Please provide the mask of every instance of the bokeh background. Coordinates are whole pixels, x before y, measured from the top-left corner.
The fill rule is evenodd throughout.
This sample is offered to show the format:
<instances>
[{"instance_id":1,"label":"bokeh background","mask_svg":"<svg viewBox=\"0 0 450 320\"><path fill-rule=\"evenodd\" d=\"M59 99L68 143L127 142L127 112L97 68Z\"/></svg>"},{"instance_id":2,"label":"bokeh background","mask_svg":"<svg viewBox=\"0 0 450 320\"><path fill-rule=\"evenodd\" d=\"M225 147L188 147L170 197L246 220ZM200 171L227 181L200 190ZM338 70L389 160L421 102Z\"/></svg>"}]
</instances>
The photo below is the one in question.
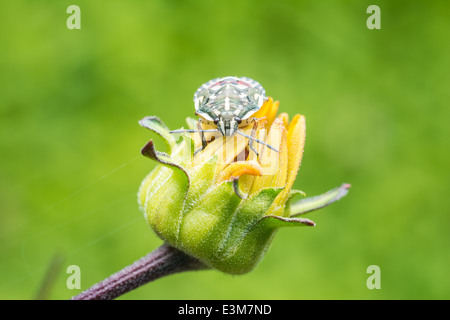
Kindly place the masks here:
<instances>
[{"instance_id":1,"label":"bokeh background","mask_svg":"<svg viewBox=\"0 0 450 320\"><path fill-rule=\"evenodd\" d=\"M353 184L349 195L340 201L308 216L318 224L313 228L280 229L267 255L254 271L244 276L232 276L213 271L182 273L158 280L121 297L125 299L450 299L450 230L449 171L450 5L445 1L394 1L336 0L274 1L254 0L208 1L204 0L98 1L50 1L0 0L0 299L68 299L82 290L68 290L66 267L77 264L81 269L81 285L84 290L162 244L148 226L138 208L135 196L141 180L156 165L138 152L153 135L138 125L138 120L148 115L157 115L171 128L183 127L186 116L193 116L193 94L199 85L215 77L234 75L255 78L287 113L304 113L307 121L307 138L302 167L294 187L314 196L345 182ZM66 8L73 3L81 7L81 30L68 30ZM381 30L368 30L366 8L373 3L381 7ZM366 268L377 264L381 270L381 290L368 290ZM52 260L61 263L51 271L53 284L49 291L38 293Z\"/></svg>"}]
</instances>

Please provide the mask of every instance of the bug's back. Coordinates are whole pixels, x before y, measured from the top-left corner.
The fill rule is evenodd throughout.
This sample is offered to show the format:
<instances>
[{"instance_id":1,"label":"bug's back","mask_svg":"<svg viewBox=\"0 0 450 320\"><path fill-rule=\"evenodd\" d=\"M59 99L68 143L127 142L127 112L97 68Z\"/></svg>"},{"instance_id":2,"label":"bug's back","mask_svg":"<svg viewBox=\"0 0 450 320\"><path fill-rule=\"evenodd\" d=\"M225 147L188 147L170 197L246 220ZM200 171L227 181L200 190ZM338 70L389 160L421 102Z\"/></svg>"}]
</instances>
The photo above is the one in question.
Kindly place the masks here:
<instances>
[{"instance_id":1,"label":"bug's back","mask_svg":"<svg viewBox=\"0 0 450 320\"><path fill-rule=\"evenodd\" d=\"M194 96L196 114L208 121L213 121L220 118L226 121L230 120L236 117L243 121L260 109L266 98L264 89L259 83L249 78L225 77L212 80L202 85L197 91Z\"/></svg>"}]
</instances>

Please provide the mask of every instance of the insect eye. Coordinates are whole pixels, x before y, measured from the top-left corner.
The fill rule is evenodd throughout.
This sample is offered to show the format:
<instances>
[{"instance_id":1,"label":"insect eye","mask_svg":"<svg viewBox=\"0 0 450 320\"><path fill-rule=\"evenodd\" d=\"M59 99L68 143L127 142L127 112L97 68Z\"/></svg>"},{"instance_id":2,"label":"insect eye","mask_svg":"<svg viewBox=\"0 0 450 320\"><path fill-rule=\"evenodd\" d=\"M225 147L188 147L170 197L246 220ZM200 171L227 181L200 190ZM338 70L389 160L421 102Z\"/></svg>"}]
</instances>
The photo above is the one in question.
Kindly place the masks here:
<instances>
[{"instance_id":1,"label":"insect eye","mask_svg":"<svg viewBox=\"0 0 450 320\"><path fill-rule=\"evenodd\" d=\"M219 118L215 118L214 120L214 124L217 125L219 122Z\"/></svg>"},{"instance_id":2,"label":"insect eye","mask_svg":"<svg viewBox=\"0 0 450 320\"><path fill-rule=\"evenodd\" d=\"M240 124L241 124L242 120L240 118L236 117L234 118L237 123Z\"/></svg>"}]
</instances>

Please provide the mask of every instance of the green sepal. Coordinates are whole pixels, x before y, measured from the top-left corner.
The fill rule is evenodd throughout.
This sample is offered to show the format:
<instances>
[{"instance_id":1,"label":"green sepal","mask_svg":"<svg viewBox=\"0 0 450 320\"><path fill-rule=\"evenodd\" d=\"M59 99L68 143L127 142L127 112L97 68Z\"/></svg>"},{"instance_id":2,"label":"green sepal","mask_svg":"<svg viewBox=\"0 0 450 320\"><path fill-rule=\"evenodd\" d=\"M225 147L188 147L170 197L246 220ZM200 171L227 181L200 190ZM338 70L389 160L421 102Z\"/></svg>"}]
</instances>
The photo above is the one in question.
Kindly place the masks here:
<instances>
[{"instance_id":1,"label":"green sepal","mask_svg":"<svg viewBox=\"0 0 450 320\"><path fill-rule=\"evenodd\" d=\"M229 225L228 236L223 242L221 250L222 255L228 256L233 254L244 238L261 217L265 215L275 199L284 188L265 188L255 195L242 202L236 211L231 224Z\"/></svg>"},{"instance_id":2,"label":"green sepal","mask_svg":"<svg viewBox=\"0 0 450 320\"><path fill-rule=\"evenodd\" d=\"M260 261L269 247L276 232L280 227L291 226L313 226L315 223L307 219L295 219L269 215L270 216L264 216L257 220L249 229L245 231L238 244L232 247L230 251L227 252L227 255L222 256L218 269L228 273L237 274L242 274L251 271Z\"/></svg>"},{"instance_id":3,"label":"green sepal","mask_svg":"<svg viewBox=\"0 0 450 320\"><path fill-rule=\"evenodd\" d=\"M184 210L187 212L194 206L198 204L199 199L204 196L206 191L212 184L214 180L215 170L217 166L218 157L215 155L210 158L210 159L195 167L195 170L192 170L190 174L190 178L193 182L188 192L187 199Z\"/></svg>"},{"instance_id":4,"label":"green sepal","mask_svg":"<svg viewBox=\"0 0 450 320\"><path fill-rule=\"evenodd\" d=\"M163 138L165 144L168 150L168 154L171 154L176 146L176 140L174 136L170 133L170 129L156 116L147 116L139 121L140 125L156 133Z\"/></svg>"},{"instance_id":5,"label":"green sepal","mask_svg":"<svg viewBox=\"0 0 450 320\"><path fill-rule=\"evenodd\" d=\"M168 242L175 243L177 239L182 218L182 211L190 185L190 177L187 171L181 165L175 164L168 155L156 151L152 139L143 147L141 151L143 155L152 159L167 167L168 169L162 169L161 175L156 184L143 184L147 189L141 192L146 192L143 208L146 218L153 230L161 237ZM153 178L150 175L149 179ZM148 189L153 187L153 190Z\"/></svg>"},{"instance_id":6,"label":"green sepal","mask_svg":"<svg viewBox=\"0 0 450 320\"><path fill-rule=\"evenodd\" d=\"M332 203L337 201L346 195L351 185L345 183L338 187L333 189L323 194L316 196L303 199L295 203L290 206L290 217L294 217L303 214L325 207Z\"/></svg>"},{"instance_id":7,"label":"green sepal","mask_svg":"<svg viewBox=\"0 0 450 320\"><path fill-rule=\"evenodd\" d=\"M138 195L138 203L140 208L143 213L147 216L145 209L146 200L152 192L154 192L165 178L168 176L169 170L166 166L158 165L144 178L139 188Z\"/></svg>"},{"instance_id":8,"label":"green sepal","mask_svg":"<svg viewBox=\"0 0 450 320\"><path fill-rule=\"evenodd\" d=\"M213 265L223 238L227 236L227 229L241 200L235 193L231 182L225 181L205 193L195 204L190 211L185 212L180 232L178 247L190 254L199 258L208 264Z\"/></svg>"},{"instance_id":9,"label":"green sepal","mask_svg":"<svg viewBox=\"0 0 450 320\"><path fill-rule=\"evenodd\" d=\"M287 201L289 201L295 197L301 195L299 196L306 197L306 193L300 190L291 189L289 194L287 198Z\"/></svg>"},{"instance_id":10,"label":"green sepal","mask_svg":"<svg viewBox=\"0 0 450 320\"><path fill-rule=\"evenodd\" d=\"M260 219L258 223L262 224L263 229L264 228L275 228L286 227L307 226L315 226L314 222L308 219L304 218L290 218L271 215L267 215Z\"/></svg>"},{"instance_id":11,"label":"green sepal","mask_svg":"<svg viewBox=\"0 0 450 320\"><path fill-rule=\"evenodd\" d=\"M141 150L141 154L161 164L177 168L184 172L189 181L189 176L186 170L187 169L184 169L182 165L176 162L176 160L179 160L178 157L172 157L165 153L164 152L156 151L153 141L154 140L150 140Z\"/></svg>"},{"instance_id":12,"label":"green sepal","mask_svg":"<svg viewBox=\"0 0 450 320\"><path fill-rule=\"evenodd\" d=\"M291 216L291 203L294 197L298 196L306 197L306 195L303 191L299 190L291 190L286 200L286 201L283 213L283 217L287 217Z\"/></svg>"}]
</instances>

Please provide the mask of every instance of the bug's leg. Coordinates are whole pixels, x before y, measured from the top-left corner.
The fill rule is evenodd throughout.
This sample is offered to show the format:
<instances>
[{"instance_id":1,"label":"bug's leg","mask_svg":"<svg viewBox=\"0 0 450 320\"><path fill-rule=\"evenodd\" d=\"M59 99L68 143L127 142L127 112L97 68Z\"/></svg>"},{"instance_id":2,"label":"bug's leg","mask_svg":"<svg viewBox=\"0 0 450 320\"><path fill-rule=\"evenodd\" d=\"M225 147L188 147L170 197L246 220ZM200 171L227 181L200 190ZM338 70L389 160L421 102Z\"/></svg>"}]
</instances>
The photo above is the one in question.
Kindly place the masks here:
<instances>
[{"instance_id":1,"label":"bug's leg","mask_svg":"<svg viewBox=\"0 0 450 320\"><path fill-rule=\"evenodd\" d=\"M216 132L219 130L217 129L202 129L201 126L201 122L198 126L198 129L179 129L170 131L170 133L174 134L189 133L195 133L199 132L202 140L202 145L199 149L194 152L194 155L198 154L197 153L205 148L207 144L206 139L204 133L207 132Z\"/></svg>"},{"instance_id":2,"label":"bug's leg","mask_svg":"<svg viewBox=\"0 0 450 320\"><path fill-rule=\"evenodd\" d=\"M249 139L254 140L254 141L263 145L276 152L279 152L279 150L275 148L263 141L248 135L243 132L239 130L237 130L237 133Z\"/></svg>"},{"instance_id":3,"label":"bug's leg","mask_svg":"<svg viewBox=\"0 0 450 320\"><path fill-rule=\"evenodd\" d=\"M253 146L253 144L256 133L257 126L258 124L256 118L254 118L253 121L253 126L251 134L251 136L253 139L249 139L249 148L256 154L257 158L259 155L257 151Z\"/></svg>"},{"instance_id":4,"label":"bug's leg","mask_svg":"<svg viewBox=\"0 0 450 320\"><path fill-rule=\"evenodd\" d=\"M200 132L201 137L202 141L202 150L207 147L207 142L205 136L204 131L202 127L202 122L199 118L197 125L197 127Z\"/></svg>"},{"instance_id":5,"label":"bug's leg","mask_svg":"<svg viewBox=\"0 0 450 320\"><path fill-rule=\"evenodd\" d=\"M194 152L194 156L199 152L206 148L207 144L203 128L202 127L202 123L200 119L199 119L197 123L197 128L201 138L202 142L202 146Z\"/></svg>"},{"instance_id":6,"label":"bug's leg","mask_svg":"<svg viewBox=\"0 0 450 320\"><path fill-rule=\"evenodd\" d=\"M195 151L193 155L195 156L198 152L202 151L204 149L201 147L199 148Z\"/></svg>"},{"instance_id":7,"label":"bug's leg","mask_svg":"<svg viewBox=\"0 0 450 320\"><path fill-rule=\"evenodd\" d=\"M173 134L176 133L186 133L203 132L217 132L218 130L219 129L214 129L200 130L202 131L191 129L176 129L178 130L174 130L168 131Z\"/></svg>"}]
</instances>

